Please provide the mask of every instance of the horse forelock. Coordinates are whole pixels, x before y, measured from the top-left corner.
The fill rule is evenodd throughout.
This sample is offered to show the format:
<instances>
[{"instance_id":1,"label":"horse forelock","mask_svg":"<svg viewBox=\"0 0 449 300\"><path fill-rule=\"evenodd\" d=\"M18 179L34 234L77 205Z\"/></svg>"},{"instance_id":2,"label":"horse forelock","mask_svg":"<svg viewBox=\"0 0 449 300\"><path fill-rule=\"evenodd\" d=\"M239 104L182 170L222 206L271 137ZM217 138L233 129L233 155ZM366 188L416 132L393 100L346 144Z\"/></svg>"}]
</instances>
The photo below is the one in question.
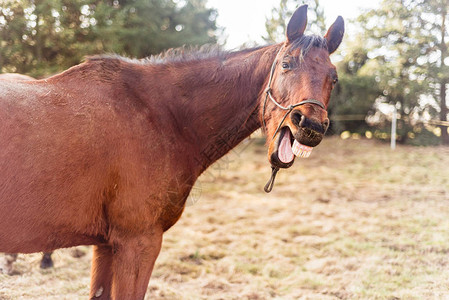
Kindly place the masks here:
<instances>
[{"instance_id":1,"label":"horse forelock","mask_svg":"<svg viewBox=\"0 0 449 300\"><path fill-rule=\"evenodd\" d=\"M311 49L314 48L328 49L327 39L317 35L304 35L292 42L290 50L294 50L299 49L300 51L298 59L301 63L304 59L304 58Z\"/></svg>"}]
</instances>

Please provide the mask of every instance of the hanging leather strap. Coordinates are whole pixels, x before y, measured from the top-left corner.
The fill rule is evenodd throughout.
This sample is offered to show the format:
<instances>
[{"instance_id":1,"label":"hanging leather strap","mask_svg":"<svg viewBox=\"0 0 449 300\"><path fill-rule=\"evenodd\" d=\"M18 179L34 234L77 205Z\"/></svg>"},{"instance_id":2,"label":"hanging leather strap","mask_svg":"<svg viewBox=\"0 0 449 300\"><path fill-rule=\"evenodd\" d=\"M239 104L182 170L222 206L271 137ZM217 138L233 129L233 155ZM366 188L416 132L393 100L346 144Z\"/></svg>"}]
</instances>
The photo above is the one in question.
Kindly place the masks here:
<instances>
[{"instance_id":1,"label":"hanging leather strap","mask_svg":"<svg viewBox=\"0 0 449 300\"><path fill-rule=\"evenodd\" d=\"M277 173L279 170L279 168L275 166L272 166L272 173L270 178L266 185L265 185L264 190L267 194L268 193L272 191Z\"/></svg>"}]
</instances>

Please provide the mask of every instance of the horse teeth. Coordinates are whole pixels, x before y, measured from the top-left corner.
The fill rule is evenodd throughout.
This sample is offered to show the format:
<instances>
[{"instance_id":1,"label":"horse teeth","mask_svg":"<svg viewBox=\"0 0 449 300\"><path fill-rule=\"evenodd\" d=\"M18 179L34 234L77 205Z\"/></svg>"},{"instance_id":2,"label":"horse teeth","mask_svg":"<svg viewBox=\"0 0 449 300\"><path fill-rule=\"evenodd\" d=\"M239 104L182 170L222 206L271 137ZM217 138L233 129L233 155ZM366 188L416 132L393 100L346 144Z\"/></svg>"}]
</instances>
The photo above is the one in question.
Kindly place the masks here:
<instances>
[{"instance_id":1,"label":"horse teeth","mask_svg":"<svg viewBox=\"0 0 449 300\"><path fill-rule=\"evenodd\" d=\"M293 145L292 148L292 152L298 157L305 158L309 157L313 149L313 147L311 147L304 145L301 144L295 140Z\"/></svg>"}]
</instances>

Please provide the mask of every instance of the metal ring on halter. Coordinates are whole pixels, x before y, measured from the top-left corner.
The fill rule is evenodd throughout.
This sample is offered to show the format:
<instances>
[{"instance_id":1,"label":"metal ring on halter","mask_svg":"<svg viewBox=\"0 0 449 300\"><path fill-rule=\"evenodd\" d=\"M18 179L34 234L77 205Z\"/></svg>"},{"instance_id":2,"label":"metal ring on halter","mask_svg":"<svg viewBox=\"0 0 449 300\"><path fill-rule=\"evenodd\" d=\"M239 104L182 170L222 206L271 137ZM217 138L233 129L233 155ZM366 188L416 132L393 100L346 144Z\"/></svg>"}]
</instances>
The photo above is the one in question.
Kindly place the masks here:
<instances>
[{"instance_id":1,"label":"metal ring on halter","mask_svg":"<svg viewBox=\"0 0 449 300\"><path fill-rule=\"evenodd\" d=\"M271 68L269 80L265 92L266 94L263 107L263 113L262 118L264 130L266 133L266 124L264 116L265 115L267 100L269 99L278 107L283 110L287 110L286 114L284 115L275 132L272 138L273 139L279 131L282 125L286 118L291 112L295 108L302 105L307 104L315 104L319 106L324 109L326 108L323 103L317 100L313 99L307 99L300 102L296 104L285 107L280 104L273 96L271 92L271 85L273 78L276 65L277 65L279 53L281 52L284 47L283 45L278 52L273 63Z\"/></svg>"}]
</instances>

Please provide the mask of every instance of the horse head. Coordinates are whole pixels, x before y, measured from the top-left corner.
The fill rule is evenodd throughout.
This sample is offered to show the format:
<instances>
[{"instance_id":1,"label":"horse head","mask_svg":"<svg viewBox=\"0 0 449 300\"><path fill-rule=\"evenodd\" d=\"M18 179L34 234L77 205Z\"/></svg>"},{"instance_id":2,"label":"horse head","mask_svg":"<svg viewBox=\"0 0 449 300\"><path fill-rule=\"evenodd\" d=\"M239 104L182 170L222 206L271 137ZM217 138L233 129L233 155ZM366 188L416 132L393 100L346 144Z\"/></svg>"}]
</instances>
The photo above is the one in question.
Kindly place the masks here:
<instances>
[{"instance_id":1,"label":"horse head","mask_svg":"<svg viewBox=\"0 0 449 300\"><path fill-rule=\"evenodd\" d=\"M324 37L304 35L307 22L307 5L303 5L296 10L288 24L286 32L286 39L281 45L272 66L265 92L262 116L267 135L268 151L268 158L274 168L288 168L293 164L295 156L304 157L309 156L311 150L320 143L329 125L327 109L331 92L338 80L336 69L329 57L338 47L342 40L344 32L344 22L340 15L329 29Z\"/></svg>"}]
</instances>

